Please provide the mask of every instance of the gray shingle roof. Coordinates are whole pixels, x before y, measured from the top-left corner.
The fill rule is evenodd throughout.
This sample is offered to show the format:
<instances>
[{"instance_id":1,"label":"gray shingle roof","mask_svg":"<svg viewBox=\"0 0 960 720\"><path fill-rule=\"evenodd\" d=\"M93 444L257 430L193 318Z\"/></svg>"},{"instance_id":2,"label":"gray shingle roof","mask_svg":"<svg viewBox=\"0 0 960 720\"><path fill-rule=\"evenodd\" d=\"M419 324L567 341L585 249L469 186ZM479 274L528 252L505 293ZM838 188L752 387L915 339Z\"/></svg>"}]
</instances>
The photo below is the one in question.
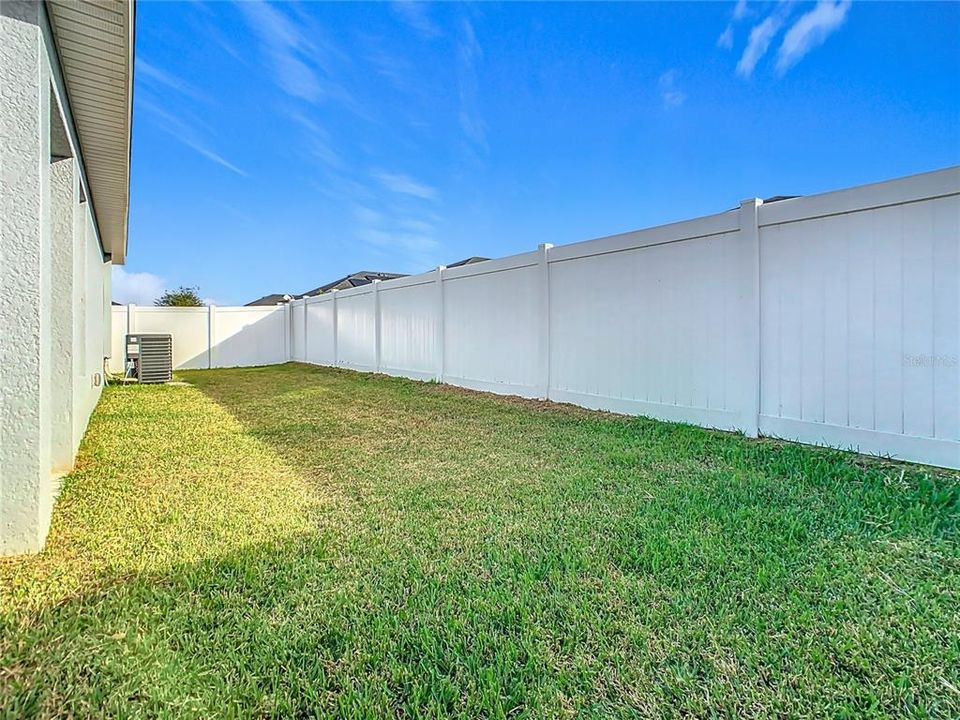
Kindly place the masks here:
<instances>
[{"instance_id":1,"label":"gray shingle roof","mask_svg":"<svg viewBox=\"0 0 960 720\"><path fill-rule=\"evenodd\" d=\"M368 271L359 271L318 287L296 296L298 299L307 296L313 296L325 293L335 289L340 290L369 284L376 280L387 280L407 276L403 274Z\"/></svg>"},{"instance_id":2,"label":"gray shingle roof","mask_svg":"<svg viewBox=\"0 0 960 720\"><path fill-rule=\"evenodd\" d=\"M282 294L269 294L264 296L246 304L245 306L272 306L282 302L286 302L289 296Z\"/></svg>"}]
</instances>

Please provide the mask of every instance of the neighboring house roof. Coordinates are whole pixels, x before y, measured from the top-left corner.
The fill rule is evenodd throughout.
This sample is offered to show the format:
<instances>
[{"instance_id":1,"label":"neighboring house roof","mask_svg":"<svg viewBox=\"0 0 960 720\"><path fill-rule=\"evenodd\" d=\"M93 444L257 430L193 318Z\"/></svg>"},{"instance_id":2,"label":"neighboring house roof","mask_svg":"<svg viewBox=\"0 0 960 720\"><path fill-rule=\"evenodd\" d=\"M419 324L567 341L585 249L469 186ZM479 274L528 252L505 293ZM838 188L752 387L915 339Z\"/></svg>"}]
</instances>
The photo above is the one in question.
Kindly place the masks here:
<instances>
[{"instance_id":1,"label":"neighboring house roof","mask_svg":"<svg viewBox=\"0 0 960 720\"><path fill-rule=\"evenodd\" d=\"M467 258L453 263L446 266L448 268L458 267L485 261L489 260L489 258L477 256L472 256Z\"/></svg>"},{"instance_id":2,"label":"neighboring house roof","mask_svg":"<svg viewBox=\"0 0 960 720\"><path fill-rule=\"evenodd\" d=\"M69 101L69 107L63 109L66 121L76 128L80 149L79 161L86 178L101 242L114 264L123 264L126 255L128 210L134 50L135 9L133 0L122 0L110 3L72 0L49 0L45 4Z\"/></svg>"},{"instance_id":3,"label":"neighboring house roof","mask_svg":"<svg viewBox=\"0 0 960 720\"><path fill-rule=\"evenodd\" d=\"M793 199L804 196L798 195L776 195L765 199L761 199L763 204L770 204L782 201ZM737 210L740 208L740 205L729 209L727 212Z\"/></svg>"},{"instance_id":4,"label":"neighboring house roof","mask_svg":"<svg viewBox=\"0 0 960 720\"><path fill-rule=\"evenodd\" d=\"M342 290L369 284L376 280L388 280L407 276L407 274L367 271L359 271L343 277L293 297L297 299L323 294L335 289ZM247 306L264 305L273 305L280 302L285 302L285 295L271 294L248 303ZM490 258L472 256L451 264L445 267L457 267L485 261Z\"/></svg>"},{"instance_id":5,"label":"neighboring house roof","mask_svg":"<svg viewBox=\"0 0 960 720\"><path fill-rule=\"evenodd\" d=\"M298 299L307 296L313 296L325 293L335 289L339 290L352 288L372 283L375 280L388 280L407 276L404 274L364 271L360 271L338 279L334 281L308 291L302 294L297 296Z\"/></svg>"},{"instance_id":6,"label":"neighboring house roof","mask_svg":"<svg viewBox=\"0 0 960 720\"><path fill-rule=\"evenodd\" d=\"M298 299L309 296L314 296L335 290L342 290L369 284L376 280L388 280L398 278L407 277L407 274L366 271L359 271L343 277L294 297ZM472 256L451 264L445 267L456 267L485 261L490 259L478 256Z\"/></svg>"},{"instance_id":7,"label":"neighboring house roof","mask_svg":"<svg viewBox=\"0 0 960 720\"><path fill-rule=\"evenodd\" d=\"M273 306L279 303L286 303L292 296L285 294L269 294L264 296L246 304L246 306Z\"/></svg>"}]
</instances>

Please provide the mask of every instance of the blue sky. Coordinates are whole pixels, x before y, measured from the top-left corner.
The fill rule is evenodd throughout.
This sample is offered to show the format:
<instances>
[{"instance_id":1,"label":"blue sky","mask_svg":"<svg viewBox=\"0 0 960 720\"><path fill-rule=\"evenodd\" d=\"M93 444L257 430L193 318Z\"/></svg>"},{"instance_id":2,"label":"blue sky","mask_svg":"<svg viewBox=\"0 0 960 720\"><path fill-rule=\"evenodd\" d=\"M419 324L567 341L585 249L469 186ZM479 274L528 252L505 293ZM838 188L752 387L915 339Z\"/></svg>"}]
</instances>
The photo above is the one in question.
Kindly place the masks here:
<instances>
[{"instance_id":1,"label":"blue sky","mask_svg":"<svg viewBox=\"0 0 960 720\"><path fill-rule=\"evenodd\" d=\"M164 288L189 285L217 304L241 304L269 292L299 293L357 269L416 273L472 255L496 257L532 249L540 242L566 243L722 211L746 197L812 193L960 164L960 3L856 3L855 2L496 4L139 2L128 264L114 272L115 300L147 302Z\"/></svg>"}]
</instances>

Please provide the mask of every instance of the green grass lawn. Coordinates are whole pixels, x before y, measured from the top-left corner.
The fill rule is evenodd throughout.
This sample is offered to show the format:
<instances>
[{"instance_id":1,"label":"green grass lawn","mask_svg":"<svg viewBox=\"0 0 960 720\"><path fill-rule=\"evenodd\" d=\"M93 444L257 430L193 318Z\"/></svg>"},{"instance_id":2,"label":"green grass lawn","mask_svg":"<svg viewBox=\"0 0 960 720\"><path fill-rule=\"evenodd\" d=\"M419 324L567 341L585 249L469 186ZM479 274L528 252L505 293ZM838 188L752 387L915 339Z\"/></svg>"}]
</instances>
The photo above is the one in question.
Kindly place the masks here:
<instances>
[{"instance_id":1,"label":"green grass lawn","mask_svg":"<svg viewBox=\"0 0 960 720\"><path fill-rule=\"evenodd\" d=\"M82 445L77 469L64 482L46 549L38 556L0 560L0 714L10 716L660 717L665 716L793 717L960 716L960 478L958 474L682 426L470 393L435 385L292 364L267 368L183 372L191 386L114 387L105 392Z\"/></svg>"}]
</instances>

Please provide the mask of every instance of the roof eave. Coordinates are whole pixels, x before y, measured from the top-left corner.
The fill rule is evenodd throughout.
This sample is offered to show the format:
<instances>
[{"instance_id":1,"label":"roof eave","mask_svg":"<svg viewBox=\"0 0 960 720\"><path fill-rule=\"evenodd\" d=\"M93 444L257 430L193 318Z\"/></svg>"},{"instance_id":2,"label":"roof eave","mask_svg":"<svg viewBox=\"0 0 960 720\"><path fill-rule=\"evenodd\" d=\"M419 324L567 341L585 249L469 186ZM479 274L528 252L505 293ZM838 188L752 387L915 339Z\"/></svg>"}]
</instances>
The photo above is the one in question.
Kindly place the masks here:
<instances>
[{"instance_id":1,"label":"roof eave","mask_svg":"<svg viewBox=\"0 0 960 720\"><path fill-rule=\"evenodd\" d=\"M135 0L117 0L113 2L77 2L73 0L46 0L47 10L79 147L80 161L88 186L88 194L103 251L114 264L123 264L127 255L135 40ZM111 85L98 77L95 82L78 83L96 68L88 56L71 51L73 46L79 46L94 38L105 50L95 60L118 73L123 85L123 104L111 102L108 96L117 90L116 84ZM113 135L121 134L123 139L122 151L106 147L102 140L103 123L110 125Z\"/></svg>"}]
</instances>

